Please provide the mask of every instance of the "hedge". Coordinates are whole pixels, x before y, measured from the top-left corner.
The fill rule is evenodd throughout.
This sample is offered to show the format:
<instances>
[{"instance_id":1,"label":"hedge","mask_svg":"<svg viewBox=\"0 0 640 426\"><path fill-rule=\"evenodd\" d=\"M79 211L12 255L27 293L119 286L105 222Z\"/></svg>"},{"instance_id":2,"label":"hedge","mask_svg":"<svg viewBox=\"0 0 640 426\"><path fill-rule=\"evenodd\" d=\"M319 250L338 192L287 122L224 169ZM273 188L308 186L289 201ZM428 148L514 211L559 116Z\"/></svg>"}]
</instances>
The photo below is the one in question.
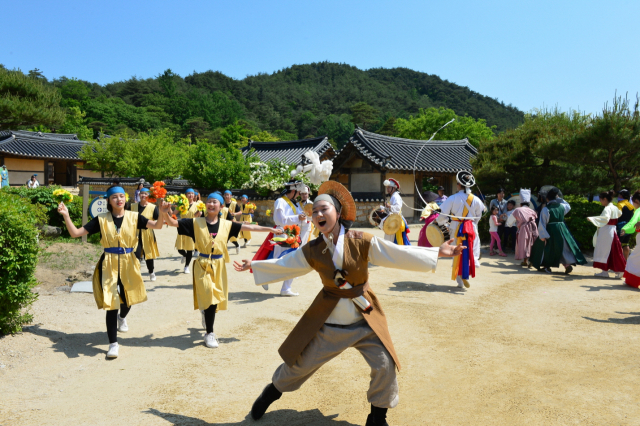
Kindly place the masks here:
<instances>
[{"instance_id":1,"label":"hedge","mask_svg":"<svg viewBox=\"0 0 640 426\"><path fill-rule=\"evenodd\" d=\"M21 325L32 321L32 315L28 313L28 308L37 298L37 294L32 292L32 288L36 286L37 282L34 275L38 257L38 222L43 220L42 211L28 200L16 195L11 194L3 189L0 193L0 272L0 335L21 331Z\"/></svg>"},{"instance_id":2,"label":"hedge","mask_svg":"<svg viewBox=\"0 0 640 426\"><path fill-rule=\"evenodd\" d=\"M37 188L31 189L25 186L18 187L4 188L3 191L28 199L33 204L42 206L46 214L47 218L46 223L52 226L56 226L62 228L62 235L69 237L63 218L57 211L57 204L53 197L53 191L62 187L55 185L50 186L41 186ZM74 197L74 201L67 205L73 223L78 227L82 226L82 199L79 197Z\"/></svg>"}]
</instances>

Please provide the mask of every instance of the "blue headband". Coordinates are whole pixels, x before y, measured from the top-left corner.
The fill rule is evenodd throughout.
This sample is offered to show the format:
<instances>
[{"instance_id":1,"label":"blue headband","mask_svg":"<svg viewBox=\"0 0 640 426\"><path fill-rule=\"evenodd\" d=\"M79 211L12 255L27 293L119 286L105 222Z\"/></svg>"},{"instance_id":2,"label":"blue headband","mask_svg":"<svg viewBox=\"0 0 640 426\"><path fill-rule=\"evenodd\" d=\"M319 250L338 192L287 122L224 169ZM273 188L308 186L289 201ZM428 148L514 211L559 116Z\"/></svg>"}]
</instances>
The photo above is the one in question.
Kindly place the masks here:
<instances>
[{"instance_id":1,"label":"blue headband","mask_svg":"<svg viewBox=\"0 0 640 426\"><path fill-rule=\"evenodd\" d=\"M242 198L247 198L248 200L248 196L243 194L241 197Z\"/></svg>"},{"instance_id":2,"label":"blue headband","mask_svg":"<svg viewBox=\"0 0 640 426\"><path fill-rule=\"evenodd\" d=\"M217 200L221 203L219 204L224 204L224 201L222 197L218 192L214 192L214 193L209 194L208 199L210 199L212 198Z\"/></svg>"},{"instance_id":3,"label":"blue headband","mask_svg":"<svg viewBox=\"0 0 640 426\"><path fill-rule=\"evenodd\" d=\"M112 187L108 189L106 193L108 199L111 195L122 193L120 194L125 194L125 190L121 187L117 186L116 187Z\"/></svg>"},{"instance_id":4,"label":"blue headband","mask_svg":"<svg viewBox=\"0 0 640 426\"><path fill-rule=\"evenodd\" d=\"M144 188L140 189L140 192L149 192L149 189L147 188Z\"/></svg>"},{"instance_id":5,"label":"blue headband","mask_svg":"<svg viewBox=\"0 0 640 426\"><path fill-rule=\"evenodd\" d=\"M195 193L195 191L191 188L190 188L186 190L185 193L186 194L191 193Z\"/></svg>"},{"instance_id":6,"label":"blue headband","mask_svg":"<svg viewBox=\"0 0 640 426\"><path fill-rule=\"evenodd\" d=\"M226 195L227 194L232 195L232 192L229 190L227 190L223 193Z\"/></svg>"}]
</instances>

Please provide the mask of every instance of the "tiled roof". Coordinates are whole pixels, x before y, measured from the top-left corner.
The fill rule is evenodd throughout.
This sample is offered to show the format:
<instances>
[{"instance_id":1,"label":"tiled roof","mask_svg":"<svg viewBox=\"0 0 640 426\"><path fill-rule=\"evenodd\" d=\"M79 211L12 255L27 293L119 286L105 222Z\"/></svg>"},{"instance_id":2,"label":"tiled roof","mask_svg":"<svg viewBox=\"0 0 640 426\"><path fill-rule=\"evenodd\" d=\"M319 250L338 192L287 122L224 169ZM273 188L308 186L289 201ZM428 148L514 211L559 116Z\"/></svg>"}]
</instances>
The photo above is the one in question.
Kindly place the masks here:
<instances>
[{"instance_id":1,"label":"tiled roof","mask_svg":"<svg viewBox=\"0 0 640 426\"><path fill-rule=\"evenodd\" d=\"M25 157L52 159L79 160L78 151L88 142L79 140L75 134L59 134L23 131L16 131L9 130L5 131L0 131L0 154L8 154Z\"/></svg>"},{"instance_id":2,"label":"tiled roof","mask_svg":"<svg viewBox=\"0 0 640 426\"><path fill-rule=\"evenodd\" d=\"M333 163L338 164L347 159L350 151L349 147L355 148L360 154L377 166L388 170L411 171L415 170L420 171L453 173L463 170L471 171L470 158L477 156L477 149L471 145L467 139L442 141L438 140L427 141L406 139L386 136L370 132L357 128L347 144L336 156Z\"/></svg>"},{"instance_id":3,"label":"tiled roof","mask_svg":"<svg viewBox=\"0 0 640 426\"><path fill-rule=\"evenodd\" d=\"M117 181L121 186L136 186L140 183L145 183L144 178L130 178L108 177L87 177L81 176L78 181L78 185L86 184L95 185L111 185Z\"/></svg>"},{"instance_id":4,"label":"tiled roof","mask_svg":"<svg viewBox=\"0 0 640 426\"><path fill-rule=\"evenodd\" d=\"M334 151L326 136L321 137L291 141L271 142L256 142L249 140L249 144L241 149L246 156L250 149L254 149L256 154L263 163L272 159L280 159L289 164L296 164L300 162L303 154L311 150L317 152L321 157L326 153L331 158L335 155Z\"/></svg>"}]
</instances>

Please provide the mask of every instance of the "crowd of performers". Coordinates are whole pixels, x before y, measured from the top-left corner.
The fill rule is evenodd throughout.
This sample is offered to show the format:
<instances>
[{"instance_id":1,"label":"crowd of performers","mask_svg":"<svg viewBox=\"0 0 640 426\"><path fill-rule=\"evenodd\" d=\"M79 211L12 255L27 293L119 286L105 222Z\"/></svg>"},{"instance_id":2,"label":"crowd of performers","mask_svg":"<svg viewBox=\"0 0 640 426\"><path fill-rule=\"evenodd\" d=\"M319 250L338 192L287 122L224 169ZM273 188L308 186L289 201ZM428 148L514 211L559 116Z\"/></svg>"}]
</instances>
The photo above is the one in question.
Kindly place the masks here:
<instances>
[{"instance_id":1,"label":"crowd of performers","mask_svg":"<svg viewBox=\"0 0 640 426\"><path fill-rule=\"evenodd\" d=\"M72 238L99 233L104 251L96 266L93 277L93 293L98 308L106 310L106 325L109 344L107 358L117 358L119 353L117 332L128 332L127 316L132 306L147 301L147 296L140 266L144 258L151 281L156 281L154 260L160 256L154 231L166 224L177 229L175 248L181 254L185 274L192 274L194 309L201 311L205 345L209 348L219 347L214 328L216 312L228 309L228 282L226 264L230 262L228 243L232 244L237 255L249 242L254 231L268 234L253 258L234 262L234 269L239 272L252 270L255 284L268 290L269 284L281 282L280 295L297 296L292 287L293 279L317 271L323 287L279 349L283 361L250 410L252 418L258 420L283 393L296 391L323 365L350 347L357 349L372 369L367 397L372 408L365 425L386 425L387 410L396 406L399 400L396 372L400 367L380 301L369 284L369 264L416 272L435 271L439 257L453 257L452 278L462 290L469 288L480 262L480 243L478 225L486 210L484 202L470 191L476 182L470 172L460 172L457 176L457 192L447 198L443 188L423 194L426 205L421 216L424 221L416 247L408 239L409 228L402 214L403 203L398 180L390 179L384 182L389 200L380 210L379 227L384 230L384 238L351 229L356 217L356 205L349 191L337 181L326 181L320 186L317 197L311 202L309 188L296 179L287 182L273 209L274 228L253 223L252 208L245 194L237 202L230 191L211 193L203 200L206 208L198 208L199 195L192 188L184 191L190 205L177 220L170 203L160 199L157 205L149 202L149 190L140 186L136 191L136 202L129 205L123 187L114 185L107 190L108 212L99 215L80 228L75 227L63 202L58 207ZM556 187L539 194L537 210L532 204L530 190L521 189L517 206L500 198L490 206L491 256L496 242L499 255L504 254L498 234L499 226L515 229L515 257L525 267L548 272L562 264L567 274L576 266L587 262L563 220L571 208ZM600 201L604 208L602 215L588 218L595 226L593 267L603 270L595 276L608 277L610 270L632 287L640 287L640 249L629 255L628 241L640 226L640 194L621 191L615 205L613 192L600 193Z\"/></svg>"}]
</instances>

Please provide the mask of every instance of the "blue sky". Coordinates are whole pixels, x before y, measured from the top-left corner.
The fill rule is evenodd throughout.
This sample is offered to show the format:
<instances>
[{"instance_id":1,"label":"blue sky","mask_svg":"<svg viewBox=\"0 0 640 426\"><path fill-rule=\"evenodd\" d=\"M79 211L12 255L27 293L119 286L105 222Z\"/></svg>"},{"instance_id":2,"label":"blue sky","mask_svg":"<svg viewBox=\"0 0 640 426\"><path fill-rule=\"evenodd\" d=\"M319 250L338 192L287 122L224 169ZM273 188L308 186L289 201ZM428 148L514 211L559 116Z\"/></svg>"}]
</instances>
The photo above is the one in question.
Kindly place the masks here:
<instances>
[{"instance_id":1,"label":"blue sky","mask_svg":"<svg viewBox=\"0 0 640 426\"><path fill-rule=\"evenodd\" d=\"M270 73L291 65L322 61L349 63L361 69L404 67L436 75L527 111L544 106L597 112L618 93L629 93L633 100L640 89L640 56L637 48L640 1L609 0L605 1L439 1L226 1L30 1L0 0L3 19L3 35L0 44L0 64L25 71L38 67L49 79L65 75L103 84L132 77L152 77L169 68L183 77L195 71L218 70L234 78L261 73Z\"/></svg>"}]
</instances>

